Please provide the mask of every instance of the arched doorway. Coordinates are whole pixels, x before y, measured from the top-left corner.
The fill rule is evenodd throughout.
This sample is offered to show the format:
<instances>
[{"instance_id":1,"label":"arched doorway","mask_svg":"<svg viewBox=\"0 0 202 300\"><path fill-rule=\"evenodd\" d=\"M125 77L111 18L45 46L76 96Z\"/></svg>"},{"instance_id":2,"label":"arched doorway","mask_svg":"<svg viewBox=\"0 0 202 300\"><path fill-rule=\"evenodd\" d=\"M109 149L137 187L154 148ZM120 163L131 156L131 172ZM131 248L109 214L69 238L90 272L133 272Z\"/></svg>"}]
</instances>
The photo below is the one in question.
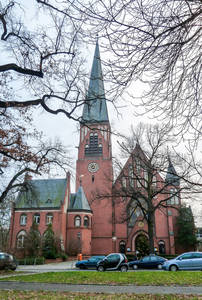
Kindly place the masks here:
<instances>
[{"instance_id":1,"label":"arched doorway","mask_svg":"<svg viewBox=\"0 0 202 300\"><path fill-rule=\"evenodd\" d=\"M119 252L121 253L125 253L126 251L126 245L125 241L120 241L119 246Z\"/></svg>"},{"instance_id":2,"label":"arched doorway","mask_svg":"<svg viewBox=\"0 0 202 300\"><path fill-rule=\"evenodd\" d=\"M142 257L149 254L149 242L147 236L143 234L140 234L136 237L135 242L135 249L138 254L139 257Z\"/></svg>"}]
</instances>

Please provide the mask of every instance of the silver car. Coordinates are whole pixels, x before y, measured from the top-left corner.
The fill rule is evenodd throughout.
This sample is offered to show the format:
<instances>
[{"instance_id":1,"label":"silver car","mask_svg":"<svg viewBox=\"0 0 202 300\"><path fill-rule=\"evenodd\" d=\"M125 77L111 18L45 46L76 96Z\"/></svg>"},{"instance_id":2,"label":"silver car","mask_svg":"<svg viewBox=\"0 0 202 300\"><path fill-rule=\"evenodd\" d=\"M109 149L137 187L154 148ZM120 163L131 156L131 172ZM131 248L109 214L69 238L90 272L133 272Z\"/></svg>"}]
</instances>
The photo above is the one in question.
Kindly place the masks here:
<instances>
[{"instance_id":1,"label":"silver car","mask_svg":"<svg viewBox=\"0 0 202 300\"><path fill-rule=\"evenodd\" d=\"M165 261L163 265L162 266L163 269L168 271L187 270L202 270L202 252L188 252L180 255L174 259L169 260Z\"/></svg>"}]
</instances>

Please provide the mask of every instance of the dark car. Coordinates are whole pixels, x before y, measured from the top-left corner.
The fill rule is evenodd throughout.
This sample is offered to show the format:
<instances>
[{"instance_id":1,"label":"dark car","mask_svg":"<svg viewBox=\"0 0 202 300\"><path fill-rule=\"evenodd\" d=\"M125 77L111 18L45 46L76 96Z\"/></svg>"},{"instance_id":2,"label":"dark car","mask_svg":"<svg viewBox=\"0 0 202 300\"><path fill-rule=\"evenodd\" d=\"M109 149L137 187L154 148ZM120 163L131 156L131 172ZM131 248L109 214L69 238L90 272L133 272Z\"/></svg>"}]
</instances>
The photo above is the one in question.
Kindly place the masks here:
<instances>
[{"instance_id":1,"label":"dark car","mask_svg":"<svg viewBox=\"0 0 202 300\"><path fill-rule=\"evenodd\" d=\"M186 252L173 259L167 260L163 265L163 269L168 271L187 270L202 270L202 252Z\"/></svg>"},{"instance_id":2,"label":"dark car","mask_svg":"<svg viewBox=\"0 0 202 300\"><path fill-rule=\"evenodd\" d=\"M128 268L127 259L125 255L120 253L114 253L110 254L100 261L98 262L97 266L97 270L101 272L101 271L112 270L110 271L121 270L119 271L124 272L128 271Z\"/></svg>"},{"instance_id":3,"label":"dark car","mask_svg":"<svg viewBox=\"0 0 202 300\"><path fill-rule=\"evenodd\" d=\"M151 269L152 268L162 269L162 266L163 264L167 259L164 258L156 255L149 255L144 257L139 260L137 260L129 262L129 267L133 268L135 270L139 268Z\"/></svg>"},{"instance_id":4,"label":"dark car","mask_svg":"<svg viewBox=\"0 0 202 300\"><path fill-rule=\"evenodd\" d=\"M8 269L15 270L17 267L17 262L14 256L10 254L2 252L0 252L0 269Z\"/></svg>"},{"instance_id":5,"label":"dark car","mask_svg":"<svg viewBox=\"0 0 202 300\"><path fill-rule=\"evenodd\" d=\"M95 268L97 267L97 263L105 257L106 256L93 256L89 258L90 259L78 261L75 266L78 268L82 269Z\"/></svg>"}]
</instances>

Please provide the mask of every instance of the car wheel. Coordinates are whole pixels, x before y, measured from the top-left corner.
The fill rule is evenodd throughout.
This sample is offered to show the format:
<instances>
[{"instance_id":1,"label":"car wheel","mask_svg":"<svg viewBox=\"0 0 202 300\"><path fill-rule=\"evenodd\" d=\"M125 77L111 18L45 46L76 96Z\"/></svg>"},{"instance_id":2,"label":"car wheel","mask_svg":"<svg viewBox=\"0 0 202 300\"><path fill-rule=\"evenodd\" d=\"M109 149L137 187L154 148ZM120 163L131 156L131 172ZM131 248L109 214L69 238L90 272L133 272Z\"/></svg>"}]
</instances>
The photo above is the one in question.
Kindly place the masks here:
<instances>
[{"instance_id":1,"label":"car wheel","mask_svg":"<svg viewBox=\"0 0 202 300\"><path fill-rule=\"evenodd\" d=\"M157 267L160 271L162 269L162 265L160 264L159 263Z\"/></svg>"},{"instance_id":2,"label":"car wheel","mask_svg":"<svg viewBox=\"0 0 202 300\"><path fill-rule=\"evenodd\" d=\"M171 271L177 271L178 269L176 265L171 265L169 269Z\"/></svg>"},{"instance_id":3,"label":"car wheel","mask_svg":"<svg viewBox=\"0 0 202 300\"><path fill-rule=\"evenodd\" d=\"M97 267L97 271L101 272L105 271L104 267L101 265Z\"/></svg>"},{"instance_id":4,"label":"car wheel","mask_svg":"<svg viewBox=\"0 0 202 300\"><path fill-rule=\"evenodd\" d=\"M124 265L120 267L120 271L123 272L127 272L128 270L127 266Z\"/></svg>"},{"instance_id":5,"label":"car wheel","mask_svg":"<svg viewBox=\"0 0 202 300\"><path fill-rule=\"evenodd\" d=\"M138 266L137 265L133 265L133 269L136 270L138 269Z\"/></svg>"}]
</instances>

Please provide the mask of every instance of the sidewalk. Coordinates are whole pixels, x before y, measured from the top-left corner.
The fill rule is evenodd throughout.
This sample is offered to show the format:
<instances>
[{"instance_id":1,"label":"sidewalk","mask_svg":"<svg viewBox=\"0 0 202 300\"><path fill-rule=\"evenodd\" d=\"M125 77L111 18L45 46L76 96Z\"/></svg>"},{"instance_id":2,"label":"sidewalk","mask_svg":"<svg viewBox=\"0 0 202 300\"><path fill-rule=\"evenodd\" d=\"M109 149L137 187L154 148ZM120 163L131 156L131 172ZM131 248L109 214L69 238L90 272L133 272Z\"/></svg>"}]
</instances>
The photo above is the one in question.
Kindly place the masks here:
<instances>
[{"instance_id":1,"label":"sidewalk","mask_svg":"<svg viewBox=\"0 0 202 300\"><path fill-rule=\"evenodd\" d=\"M125 286L119 285L120 286L112 285L87 285L89 284L84 285L55 283L47 283L25 282L21 282L3 281L5 282L0 281L0 290L15 290L38 291L47 291L68 292L91 293L116 294L156 294L163 295L167 294L178 295L197 295L197 299L202 299L202 286L147 286L123 285Z\"/></svg>"},{"instance_id":2,"label":"sidewalk","mask_svg":"<svg viewBox=\"0 0 202 300\"><path fill-rule=\"evenodd\" d=\"M64 271L68 269L75 269L75 265L77 261L66 261L64 262L52 263L40 265L19 265L16 270L17 273L19 271L22 272L38 273L45 272L53 272Z\"/></svg>"}]
</instances>

